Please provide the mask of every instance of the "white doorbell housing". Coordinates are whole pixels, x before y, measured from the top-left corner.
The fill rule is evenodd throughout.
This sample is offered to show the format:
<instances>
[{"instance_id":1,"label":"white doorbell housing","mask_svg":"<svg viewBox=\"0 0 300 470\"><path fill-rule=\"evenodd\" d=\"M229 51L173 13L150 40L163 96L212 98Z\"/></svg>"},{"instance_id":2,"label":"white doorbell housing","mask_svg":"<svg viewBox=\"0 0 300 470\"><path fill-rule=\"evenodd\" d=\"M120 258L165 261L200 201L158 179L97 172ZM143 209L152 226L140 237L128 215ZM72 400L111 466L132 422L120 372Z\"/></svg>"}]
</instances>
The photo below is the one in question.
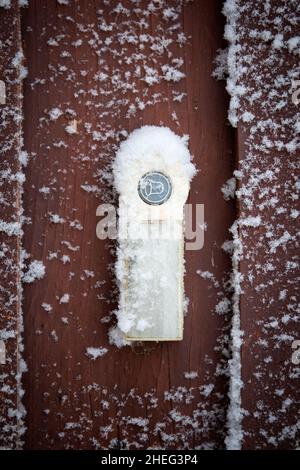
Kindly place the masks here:
<instances>
[{"instance_id":1,"label":"white doorbell housing","mask_svg":"<svg viewBox=\"0 0 300 470\"><path fill-rule=\"evenodd\" d=\"M120 288L120 297L118 315L118 325L128 341L172 341L181 340L183 335L184 275L184 248L183 209L189 193L190 182L196 171L186 144L186 140L176 135L167 127L145 126L136 130L121 144L114 163L115 185L119 195L118 257L116 270Z\"/></svg>"}]
</instances>

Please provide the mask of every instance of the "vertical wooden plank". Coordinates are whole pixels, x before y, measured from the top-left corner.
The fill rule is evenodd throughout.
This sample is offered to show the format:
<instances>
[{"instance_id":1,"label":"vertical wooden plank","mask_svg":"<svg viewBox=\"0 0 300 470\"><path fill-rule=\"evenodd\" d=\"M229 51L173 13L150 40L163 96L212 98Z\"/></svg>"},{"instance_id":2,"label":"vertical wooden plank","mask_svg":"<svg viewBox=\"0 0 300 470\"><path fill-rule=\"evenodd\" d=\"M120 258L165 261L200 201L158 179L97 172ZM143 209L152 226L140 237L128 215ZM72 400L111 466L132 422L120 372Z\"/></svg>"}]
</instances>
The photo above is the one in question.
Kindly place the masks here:
<instances>
[{"instance_id":1,"label":"vertical wooden plank","mask_svg":"<svg viewBox=\"0 0 300 470\"><path fill-rule=\"evenodd\" d=\"M115 2L83 0L65 6L51 0L43 2L32 0L23 15L22 26L29 73L25 88L25 146L32 157L28 166L24 201L26 214L33 222L25 228L24 244L27 250L46 264L46 277L37 284L26 285L24 298L26 357L30 370L25 380L28 431L26 438L26 448L171 448L218 448L223 446L227 398L226 359L224 355L230 315L219 316L214 308L225 297L224 288L231 262L221 248L234 217L234 206L224 201L219 187L233 174L232 131L226 123L227 97L222 86L211 77L215 52L222 44L223 26L219 2L139 2L125 1L118 7ZM201 171L193 182L189 202L205 204L207 228L204 250L186 253L186 290L189 301L183 342L174 344L157 343L118 349L108 343L108 330L114 321L113 311L117 306L117 292L113 272L115 243L96 239L96 209L100 202L117 202L111 187L111 163L120 142L131 130L146 124L166 125L181 135L190 134L190 148ZM105 347L108 353L94 361L86 354L88 347Z\"/></svg>"},{"instance_id":2,"label":"vertical wooden plank","mask_svg":"<svg viewBox=\"0 0 300 470\"><path fill-rule=\"evenodd\" d=\"M246 449L291 449L299 447L299 368L295 353L295 341L299 339L297 304L297 276L298 268L297 217L299 209L297 185L297 159L299 123L299 107L293 98L293 81L299 77L298 53L299 49L297 12L298 3L277 0L269 4L262 2L254 6L252 1L240 0L229 14L229 28L237 21L237 29L228 29L228 35L232 41L232 53L236 52L231 71L231 91L238 103L233 110L238 122L238 153L239 237L242 248L240 260L241 286L240 309L242 337L241 359L243 384L241 407L244 413L242 446Z\"/></svg>"},{"instance_id":3,"label":"vertical wooden plank","mask_svg":"<svg viewBox=\"0 0 300 470\"><path fill-rule=\"evenodd\" d=\"M8 8L0 8L0 79L2 83L2 97L0 107L0 260L0 339L2 343L4 363L0 364L0 448L9 449L20 448L22 442L24 409L21 403L22 391L20 381L24 364L21 359L22 345L21 335L22 329L20 271L20 256L21 244L20 240L22 232L20 220L22 211L21 206L22 175L19 157L21 145L22 101L22 75L23 77L19 8L16 1L8 2Z\"/></svg>"}]
</instances>

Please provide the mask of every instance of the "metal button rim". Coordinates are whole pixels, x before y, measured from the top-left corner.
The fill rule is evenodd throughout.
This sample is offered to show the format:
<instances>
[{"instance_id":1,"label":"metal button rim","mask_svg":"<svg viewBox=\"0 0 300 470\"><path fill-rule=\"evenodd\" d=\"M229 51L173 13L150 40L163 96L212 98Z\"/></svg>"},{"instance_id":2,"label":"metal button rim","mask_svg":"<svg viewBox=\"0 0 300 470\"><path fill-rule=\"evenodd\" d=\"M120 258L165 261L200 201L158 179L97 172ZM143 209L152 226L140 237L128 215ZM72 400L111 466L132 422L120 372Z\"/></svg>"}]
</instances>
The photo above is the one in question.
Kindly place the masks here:
<instances>
[{"instance_id":1,"label":"metal button rim","mask_svg":"<svg viewBox=\"0 0 300 470\"><path fill-rule=\"evenodd\" d=\"M161 171L156 170L152 170L144 174L140 179L138 185L138 193L140 197L143 201L144 202L149 205L161 205L168 201L172 193L172 184L170 178L170 177ZM156 202L152 202L147 199L143 194L142 190L141 189L141 184L145 177L149 175L153 175L154 174L159 174L159 175L164 177L167 181L169 186L169 189L167 194L162 201Z\"/></svg>"}]
</instances>

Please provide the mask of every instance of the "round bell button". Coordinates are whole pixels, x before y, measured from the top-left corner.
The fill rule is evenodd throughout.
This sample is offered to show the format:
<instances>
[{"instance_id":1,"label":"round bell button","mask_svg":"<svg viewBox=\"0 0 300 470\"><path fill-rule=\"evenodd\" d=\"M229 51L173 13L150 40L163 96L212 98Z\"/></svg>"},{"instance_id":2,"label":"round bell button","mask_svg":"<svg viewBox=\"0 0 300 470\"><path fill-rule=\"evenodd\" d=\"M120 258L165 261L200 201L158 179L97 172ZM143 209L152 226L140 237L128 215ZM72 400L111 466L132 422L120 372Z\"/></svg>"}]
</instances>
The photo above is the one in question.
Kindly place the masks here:
<instances>
[{"instance_id":1,"label":"round bell button","mask_svg":"<svg viewBox=\"0 0 300 470\"><path fill-rule=\"evenodd\" d=\"M158 171L151 171L142 176L139 182L138 187L138 191L139 195L144 202L151 205L160 205L166 202L169 198L172 192L172 187L171 182L169 177L162 173Z\"/></svg>"}]
</instances>

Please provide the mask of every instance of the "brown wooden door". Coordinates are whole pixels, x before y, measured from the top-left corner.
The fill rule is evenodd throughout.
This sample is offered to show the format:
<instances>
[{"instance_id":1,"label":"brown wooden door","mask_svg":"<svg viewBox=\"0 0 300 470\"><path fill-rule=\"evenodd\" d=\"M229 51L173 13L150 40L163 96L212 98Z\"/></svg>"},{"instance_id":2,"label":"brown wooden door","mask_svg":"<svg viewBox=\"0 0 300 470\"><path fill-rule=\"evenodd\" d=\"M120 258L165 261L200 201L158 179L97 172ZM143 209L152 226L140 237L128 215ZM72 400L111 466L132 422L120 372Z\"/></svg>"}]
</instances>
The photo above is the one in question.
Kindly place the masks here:
<instances>
[{"instance_id":1,"label":"brown wooden door","mask_svg":"<svg viewBox=\"0 0 300 470\"><path fill-rule=\"evenodd\" d=\"M219 47L223 47L222 3L215 1L127 0L120 3L112 0L57 0L37 1L1 0L0 5L0 449L42 449L153 448L296 448L299 443L298 408L299 334L297 327L297 229L298 203L296 166L299 124L299 89L297 1L275 0L270 4L245 0L224 2L228 51L222 55L228 62L230 105L223 84L212 79L213 60ZM188 202L205 204L206 237L203 250L186 252L185 290L189 300L183 342L139 343L119 349L107 341L119 298L114 272L116 241L100 241L96 235L96 209L101 202L118 203L112 184L112 165L118 145L132 130L147 124L163 125L190 137L189 146L199 171L193 181ZM220 188L237 167L236 201L224 201ZM105 355L94 360L86 354L89 347L104 348ZM235 158L233 132L226 119L228 104L230 123L237 128ZM222 246L227 237L232 240L223 247L233 249L232 264Z\"/></svg>"},{"instance_id":2,"label":"brown wooden door","mask_svg":"<svg viewBox=\"0 0 300 470\"><path fill-rule=\"evenodd\" d=\"M233 132L227 122L228 99L223 85L212 79L213 62L217 49L222 47L223 21L220 2L128 1L121 2L84 0L73 2L39 1L31 0L29 7L23 10L21 19L23 47L29 73L24 86L24 143L29 156L24 191L24 210L29 223L25 225L24 248L33 258L44 262L47 271L43 279L24 287L25 357L29 370L24 376L27 433L25 437L27 449L166 448L222 448L224 443L228 385L226 375L226 336L229 330L230 312L219 316L215 306L225 298L231 260L221 248L236 213L233 203L224 201L220 188L231 175L234 167ZM189 147L199 171L193 181L188 203L205 204L205 242L203 250L186 252L185 288L189 303L184 325L184 341L171 343L146 343L120 349L108 343L108 330L115 320L113 313L117 306L118 292L113 271L116 243L96 239L96 207L103 202L117 202L111 184L111 165L119 144L129 132L145 124L165 125L180 135L190 135ZM86 353L87 347L105 347L109 352L93 361Z\"/></svg>"}]
</instances>

